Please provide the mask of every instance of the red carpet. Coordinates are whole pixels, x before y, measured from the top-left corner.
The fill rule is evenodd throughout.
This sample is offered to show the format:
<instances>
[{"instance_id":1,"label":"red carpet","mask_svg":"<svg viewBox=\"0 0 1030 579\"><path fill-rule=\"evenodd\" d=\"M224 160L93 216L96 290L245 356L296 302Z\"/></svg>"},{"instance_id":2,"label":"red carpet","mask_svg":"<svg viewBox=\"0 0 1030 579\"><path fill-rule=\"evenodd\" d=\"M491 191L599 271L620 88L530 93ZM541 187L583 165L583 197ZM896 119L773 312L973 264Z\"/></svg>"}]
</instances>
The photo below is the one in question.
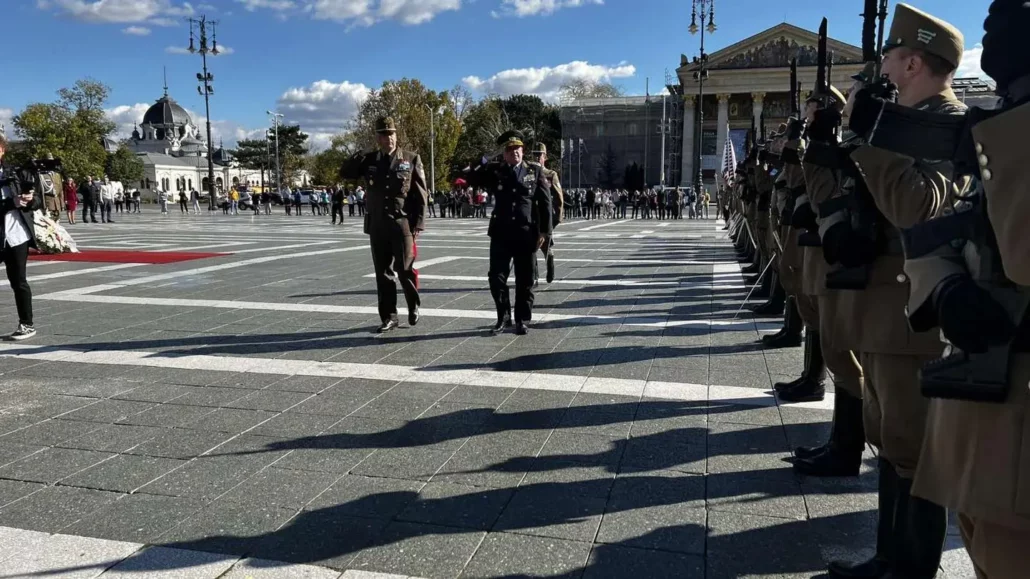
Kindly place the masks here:
<instances>
[{"instance_id":1,"label":"red carpet","mask_svg":"<svg viewBox=\"0 0 1030 579\"><path fill-rule=\"evenodd\" d=\"M164 264L230 255L226 253L192 252L160 252L138 251L100 250L85 250L78 253L44 254L32 254L29 259L33 261L54 261L116 263Z\"/></svg>"}]
</instances>

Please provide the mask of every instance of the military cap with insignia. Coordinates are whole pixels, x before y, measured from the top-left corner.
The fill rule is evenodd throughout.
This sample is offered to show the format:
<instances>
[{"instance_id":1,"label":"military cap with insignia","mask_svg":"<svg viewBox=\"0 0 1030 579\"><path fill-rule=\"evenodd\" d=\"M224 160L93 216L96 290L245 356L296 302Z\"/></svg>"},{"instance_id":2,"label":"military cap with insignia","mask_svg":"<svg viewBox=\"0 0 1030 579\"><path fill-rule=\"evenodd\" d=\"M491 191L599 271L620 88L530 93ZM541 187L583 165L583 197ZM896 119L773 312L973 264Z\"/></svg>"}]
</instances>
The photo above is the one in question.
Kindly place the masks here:
<instances>
[{"instance_id":1,"label":"military cap with insignia","mask_svg":"<svg viewBox=\"0 0 1030 579\"><path fill-rule=\"evenodd\" d=\"M375 129L376 133L384 134L396 132L396 125L394 119L391 117L378 117L375 122Z\"/></svg>"},{"instance_id":2,"label":"military cap with insignia","mask_svg":"<svg viewBox=\"0 0 1030 579\"><path fill-rule=\"evenodd\" d=\"M531 154L536 155L543 154L547 154L547 149L545 144L541 142L537 142L534 146Z\"/></svg>"},{"instance_id":3,"label":"military cap with insignia","mask_svg":"<svg viewBox=\"0 0 1030 579\"><path fill-rule=\"evenodd\" d=\"M524 140L522 135L520 132L513 130L509 130L499 136L497 140L497 145L502 146L506 148L511 147L524 147Z\"/></svg>"},{"instance_id":4,"label":"military cap with insignia","mask_svg":"<svg viewBox=\"0 0 1030 579\"><path fill-rule=\"evenodd\" d=\"M918 49L942 59L955 68L959 67L964 48L964 38L961 32L952 25L940 19L906 4L900 3L896 7L889 34L884 43L884 53L899 47Z\"/></svg>"}]
</instances>

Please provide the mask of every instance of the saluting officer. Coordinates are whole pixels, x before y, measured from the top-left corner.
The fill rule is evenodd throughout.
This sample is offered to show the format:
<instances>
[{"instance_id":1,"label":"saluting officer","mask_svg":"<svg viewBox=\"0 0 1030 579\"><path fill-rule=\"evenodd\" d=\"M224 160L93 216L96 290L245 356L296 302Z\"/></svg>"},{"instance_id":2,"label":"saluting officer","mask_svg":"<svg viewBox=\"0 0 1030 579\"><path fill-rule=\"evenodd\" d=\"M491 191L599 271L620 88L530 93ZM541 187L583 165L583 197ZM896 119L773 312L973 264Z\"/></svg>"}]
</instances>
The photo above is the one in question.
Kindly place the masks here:
<instances>
[{"instance_id":1,"label":"saluting officer","mask_svg":"<svg viewBox=\"0 0 1030 579\"><path fill-rule=\"evenodd\" d=\"M556 171L546 168L547 152L546 145L541 142L535 145L531 154L542 169L549 186L552 205L552 230L558 226L561 220L564 203L563 192L559 177ZM541 250L546 260L546 283L552 283L555 274L554 254L553 250L554 244L553 235L549 235ZM534 287L539 277L537 261L534 253L533 271Z\"/></svg>"},{"instance_id":2,"label":"saluting officer","mask_svg":"<svg viewBox=\"0 0 1030 579\"><path fill-rule=\"evenodd\" d=\"M360 152L351 157L340 170L343 179L363 179L367 184L365 202L364 232L369 235L377 286L379 312L382 324L376 332L385 333L397 327L397 283L399 279L408 307L408 323L413 326L418 323L420 302L416 272L413 267L416 255L415 241L419 233L424 230L427 196L427 188L423 165L418 154L398 148L395 121L390 117L382 117L376 120L375 127L379 150L372 152Z\"/></svg>"},{"instance_id":3,"label":"saluting officer","mask_svg":"<svg viewBox=\"0 0 1030 579\"><path fill-rule=\"evenodd\" d=\"M497 143L504 148L502 161L494 161L478 168L471 176L475 186L494 192L494 207L489 226L490 250L489 285L497 310L497 323L491 330L493 334L499 333L512 322L512 308L507 281L514 263L515 293L514 316L517 335L528 334L527 322L531 321L534 300L533 285L533 261L535 252L546 244L552 230L552 209L548 183L541 166L523 160L524 144L522 134L509 130L498 138Z\"/></svg>"}]
</instances>

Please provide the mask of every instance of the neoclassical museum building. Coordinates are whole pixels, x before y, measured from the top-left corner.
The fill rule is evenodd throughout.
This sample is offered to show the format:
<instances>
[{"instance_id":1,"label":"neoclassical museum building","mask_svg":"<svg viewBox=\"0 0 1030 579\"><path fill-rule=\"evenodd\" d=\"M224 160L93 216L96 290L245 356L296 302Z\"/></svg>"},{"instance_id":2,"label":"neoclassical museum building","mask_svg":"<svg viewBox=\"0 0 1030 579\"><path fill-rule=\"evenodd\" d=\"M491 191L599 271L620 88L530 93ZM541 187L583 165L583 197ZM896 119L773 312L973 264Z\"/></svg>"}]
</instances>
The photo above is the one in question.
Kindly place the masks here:
<instances>
[{"instance_id":1,"label":"neoclassical museum building","mask_svg":"<svg viewBox=\"0 0 1030 579\"><path fill-rule=\"evenodd\" d=\"M812 89L816 80L817 33L783 23L709 54L703 99L698 103L697 60L681 54L679 65L666 79L667 96L627 97L608 99L582 99L563 104L561 114L566 146L583 141L582 150L571 152L564 168L566 186L601 186L598 166L615 157L616 174L621 178L624 166L636 163L645 169L647 185L659 185L664 165L666 186L691 186L696 179L697 147L700 147L704 183L713 184L721 167L726 138L731 140L738 158L742 157L747 133L753 124L760 126L762 117L768 131L774 130L790 116L790 60L796 56L803 99ZM831 83L846 94L854 82L851 78L863 68L861 48L830 38L827 44L832 56ZM952 83L957 95L971 106L994 106L993 86L978 79L959 78ZM664 108L666 121L663 147L662 122Z\"/></svg>"}]
</instances>

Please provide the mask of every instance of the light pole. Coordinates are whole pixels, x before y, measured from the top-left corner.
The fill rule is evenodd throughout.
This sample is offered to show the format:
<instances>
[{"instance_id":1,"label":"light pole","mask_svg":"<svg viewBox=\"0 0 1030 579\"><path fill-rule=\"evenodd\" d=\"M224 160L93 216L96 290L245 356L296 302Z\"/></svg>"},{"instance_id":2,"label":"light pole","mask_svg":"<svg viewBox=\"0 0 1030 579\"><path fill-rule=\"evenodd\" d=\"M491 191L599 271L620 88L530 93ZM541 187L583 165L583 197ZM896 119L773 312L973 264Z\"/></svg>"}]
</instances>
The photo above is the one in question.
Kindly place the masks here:
<instances>
[{"instance_id":1,"label":"light pole","mask_svg":"<svg viewBox=\"0 0 1030 579\"><path fill-rule=\"evenodd\" d=\"M436 110L431 106L427 104L423 105L430 111L431 129L430 151L431 155L430 164L431 174L430 195L435 196L435 118Z\"/></svg>"},{"instance_id":2,"label":"light pole","mask_svg":"<svg viewBox=\"0 0 1030 579\"><path fill-rule=\"evenodd\" d=\"M187 50L192 54L198 52L202 55L202 61L203 65L202 72L197 74L197 79L199 83L198 92L205 100L207 144L208 185L209 201L209 211L214 211L216 206L215 201L215 184L213 162L212 142L209 98L214 92L212 85L214 76L208 71L206 56L210 53L214 57L220 52L217 46L216 31L217 22L202 15L199 19L187 18L190 25L190 42ZM199 50L194 47L194 26L198 27L200 44ZM208 47L207 26L211 26L211 35L212 45Z\"/></svg>"},{"instance_id":3,"label":"light pole","mask_svg":"<svg viewBox=\"0 0 1030 579\"><path fill-rule=\"evenodd\" d=\"M714 0L692 0L692 12L691 23L688 29L691 34L696 34L700 29L700 58L698 62L698 68L694 73L694 79L698 82L697 123L698 140L697 140L695 190L699 196L703 190L702 150L703 138L703 123L704 119L703 108L704 82L708 76L707 63L708 56L705 52L704 44L706 28L710 34L715 32L717 28L714 22ZM697 17L699 11L701 18L701 26L697 26ZM705 24L706 10L708 19L707 25Z\"/></svg>"},{"instance_id":4,"label":"light pole","mask_svg":"<svg viewBox=\"0 0 1030 579\"><path fill-rule=\"evenodd\" d=\"M275 130L275 149L276 171L276 177L277 191L282 198L282 191L280 157L278 133L279 123L280 118L284 117L284 115L280 113L274 113L270 110L265 112L273 117Z\"/></svg>"}]
</instances>

